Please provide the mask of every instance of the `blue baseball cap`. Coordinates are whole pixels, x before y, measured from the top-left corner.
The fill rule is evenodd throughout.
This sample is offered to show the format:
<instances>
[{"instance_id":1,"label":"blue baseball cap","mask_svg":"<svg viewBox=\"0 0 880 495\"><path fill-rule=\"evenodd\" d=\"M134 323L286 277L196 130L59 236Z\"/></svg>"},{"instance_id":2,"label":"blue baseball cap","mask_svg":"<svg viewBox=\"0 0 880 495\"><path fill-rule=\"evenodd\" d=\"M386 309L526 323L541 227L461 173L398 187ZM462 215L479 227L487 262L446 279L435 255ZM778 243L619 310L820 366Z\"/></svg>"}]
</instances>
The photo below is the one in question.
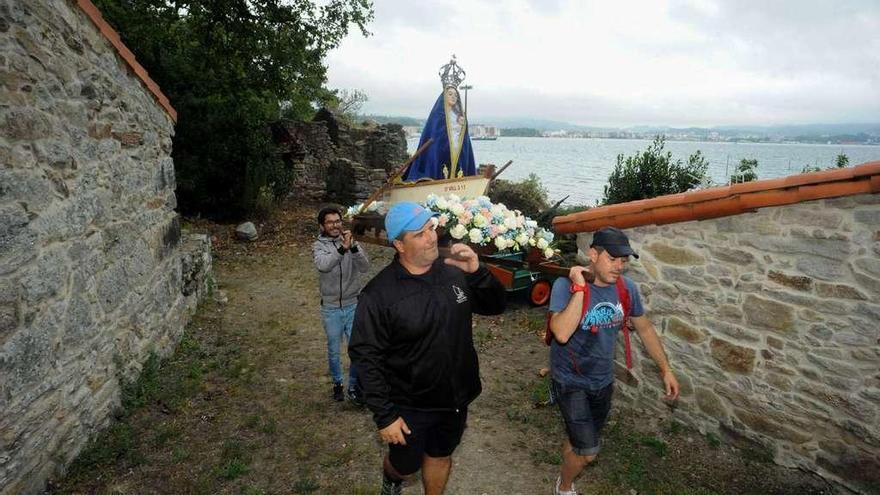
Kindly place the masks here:
<instances>
[{"instance_id":1,"label":"blue baseball cap","mask_svg":"<svg viewBox=\"0 0 880 495\"><path fill-rule=\"evenodd\" d=\"M393 240L397 238L407 231L415 231L419 230L433 217L439 215L414 202L400 202L395 204L390 208L385 217L385 228L388 240Z\"/></svg>"}]
</instances>

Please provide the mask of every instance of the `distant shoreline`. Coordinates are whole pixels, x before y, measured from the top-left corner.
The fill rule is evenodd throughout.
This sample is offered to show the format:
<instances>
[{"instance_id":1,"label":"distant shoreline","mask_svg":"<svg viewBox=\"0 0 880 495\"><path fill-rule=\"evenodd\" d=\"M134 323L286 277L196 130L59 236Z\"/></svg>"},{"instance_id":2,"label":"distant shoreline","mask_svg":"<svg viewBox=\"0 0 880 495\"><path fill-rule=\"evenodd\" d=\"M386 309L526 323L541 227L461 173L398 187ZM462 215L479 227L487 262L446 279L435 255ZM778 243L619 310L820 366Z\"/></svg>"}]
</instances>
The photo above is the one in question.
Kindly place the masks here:
<instances>
[{"instance_id":1,"label":"distant shoreline","mask_svg":"<svg viewBox=\"0 0 880 495\"><path fill-rule=\"evenodd\" d=\"M880 146L880 141L876 142L861 142L841 141L819 142L813 141L779 140L721 139L707 139L676 137L665 136L666 142L687 142L706 143L729 144L739 144L798 145L833 146ZM638 137L574 136L510 136L500 135L497 140L517 138L538 139L583 140L648 141L652 141L655 135ZM418 140L420 135L407 135L406 140Z\"/></svg>"}]
</instances>

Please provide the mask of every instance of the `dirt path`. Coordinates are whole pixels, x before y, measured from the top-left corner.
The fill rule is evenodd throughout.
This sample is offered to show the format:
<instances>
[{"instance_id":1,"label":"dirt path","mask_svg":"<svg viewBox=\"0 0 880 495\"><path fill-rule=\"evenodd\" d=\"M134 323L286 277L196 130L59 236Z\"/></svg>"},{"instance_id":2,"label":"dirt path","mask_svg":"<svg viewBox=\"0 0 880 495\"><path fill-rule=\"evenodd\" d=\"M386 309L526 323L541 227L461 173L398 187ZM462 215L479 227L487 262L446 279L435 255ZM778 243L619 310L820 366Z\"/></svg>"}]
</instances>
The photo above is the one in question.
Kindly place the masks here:
<instances>
[{"instance_id":1,"label":"dirt path","mask_svg":"<svg viewBox=\"0 0 880 495\"><path fill-rule=\"evenodd\" d=\"M281 220L295 227L278 229L264 244L245 246L220 241L215 261L216 277L228 303L207 302L199 311L177 353L128 392L127 411L100 441L71 468L70 475L52 488L52 493L163 494L376 494L380 460L384 451L367 410L330 401L324 336L318 314L317 277L311 261L310 213L289 213ZM472 406L468 429L457 453L447 493L451 495L547 494L558 471L561 424L555 408L535 405L546 399L546 381L535 372L546 364L547 352L535 337L543 324L544 312L516 301L502 317L477 318L474 335L479 348L484 392ZM825 483L805 473L775 467L682 427L671 418L654 418L639 429L632 427L636 415L615 409L601 461L589 471L579 486L589 494L805 494L836 493ZM389 251L370 247L374 273L388 262ZM422 493L419 484L413 484L404 493Z\"/></svg>"}]
</instances>

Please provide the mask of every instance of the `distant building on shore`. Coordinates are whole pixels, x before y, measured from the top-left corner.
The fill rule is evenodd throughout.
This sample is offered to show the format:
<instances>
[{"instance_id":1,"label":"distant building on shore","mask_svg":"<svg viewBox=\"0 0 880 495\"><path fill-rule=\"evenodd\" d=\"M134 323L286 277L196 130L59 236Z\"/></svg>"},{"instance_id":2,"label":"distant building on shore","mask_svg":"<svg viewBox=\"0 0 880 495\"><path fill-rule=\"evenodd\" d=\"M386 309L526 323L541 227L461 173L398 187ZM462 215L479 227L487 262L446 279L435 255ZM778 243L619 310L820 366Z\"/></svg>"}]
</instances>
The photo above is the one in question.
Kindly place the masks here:
<instances>
[{"instance_id":1,"label":"distant building on shore","mask_svg":"<svg viewBox=\"0 0 880 495\"><path fill-rule=\"evenodd\" d=\"M471 140L496 140L500 135L498 128L496 126L478 124L474 125L469 125L468 129Z\"/></svg>"}]
</instances>

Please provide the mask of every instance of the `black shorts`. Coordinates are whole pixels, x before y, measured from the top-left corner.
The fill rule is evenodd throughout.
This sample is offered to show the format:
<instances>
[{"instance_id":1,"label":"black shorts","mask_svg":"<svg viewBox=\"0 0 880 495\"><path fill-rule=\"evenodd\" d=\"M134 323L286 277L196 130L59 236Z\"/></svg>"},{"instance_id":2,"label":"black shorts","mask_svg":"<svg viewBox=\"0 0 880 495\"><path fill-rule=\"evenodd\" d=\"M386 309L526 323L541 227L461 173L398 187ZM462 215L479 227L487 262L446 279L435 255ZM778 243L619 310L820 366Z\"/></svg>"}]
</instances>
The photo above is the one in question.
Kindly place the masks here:
<instances>
[{"instance_id":1,"label":"black shorts","mask_svg":"<svg viewBox=\"0 0 880 495\"><path fill-rule=\"evenodd\" d=\"M467 413L467 408L462 408L456 412L452 411L445 412L428 412L409 410L401 410L401 415L412 433L405 435L406 445L389 444L389 459L391 464L400 475L411 475L421 468L424 454L430 457L447 457L451 455L460 442L463 432L466 427Z\"/></svg>"},{"instance_id":2,"label":"black shorts","mask_svg":"<svg viewBox=\"0 0 880 495\"><path fill-rule=\"evenodd\" d=\"M567 387L551 379L552 393L561 411L565 424L569 440L575 454L582 456L599 454L600 448L600 435L608 416L611 406L611 400L613 392L613 383L599 390L594 391L573 387Z\"/></svg>"}]
</instances>

